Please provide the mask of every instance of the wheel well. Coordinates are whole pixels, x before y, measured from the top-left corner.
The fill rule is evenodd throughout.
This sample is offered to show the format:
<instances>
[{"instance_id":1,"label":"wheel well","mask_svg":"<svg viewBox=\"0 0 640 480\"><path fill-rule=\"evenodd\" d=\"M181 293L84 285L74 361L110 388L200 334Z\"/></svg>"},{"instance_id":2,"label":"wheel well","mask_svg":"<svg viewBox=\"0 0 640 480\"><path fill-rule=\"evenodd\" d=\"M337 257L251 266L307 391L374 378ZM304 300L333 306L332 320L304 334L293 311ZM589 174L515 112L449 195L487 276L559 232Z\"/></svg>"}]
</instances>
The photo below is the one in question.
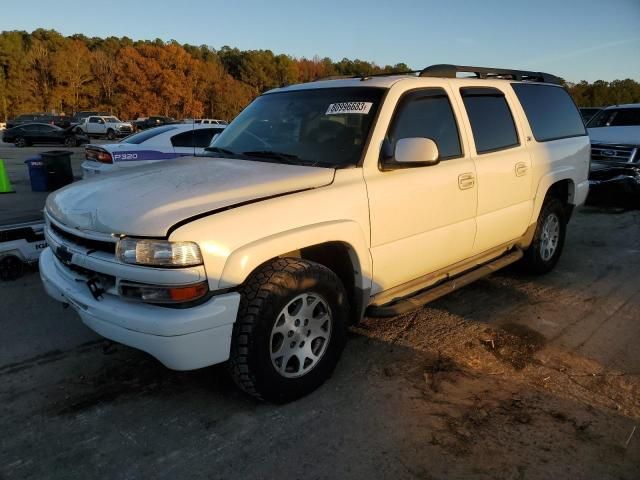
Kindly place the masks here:
<instances>
[{"instance_id":1,"label":"wheel well","mask_svg":"<svg viewBox=\"0 0 640 480\"><path fill-rule=\"evenodd\" d=\"M565 204L566 209L567 221L568 221L572 213L574 205L574 197L575 187L573 181L569 179L564 179L552 184L548 190L546 196L548 198L557 198Z\"/></svg>"},{"instance_id":2,"label":"wheel well","mask_svg":"<svg viewBox=\"0 0 640 480\"><path fill-rule=\"evenodd\" d=\"M557 198L567 205L573 203L574 187L573 182L569 179L564 179L566 180L561 180L555 183L550 186L547 192L547 197L553 197Z\"/></svg>"},{"instance_id":3,"label":"wheel well","mask_svg":"<svg viewBox=\"0 0 640 480\"><path fill-rule=\"evenodd\" d=\"M300 258L318 263L330 269L341 281L346 291L350 307L351 319L353 324L358 323L360 320L364 311L363 302L364 296L364 292L356 283L356 275L360 269L357 259L353 257L353 252L349 245L342 242L335 241L309 246L290 252L278 256L281 257L291 257Z\"/></svg>"}]
</instances>

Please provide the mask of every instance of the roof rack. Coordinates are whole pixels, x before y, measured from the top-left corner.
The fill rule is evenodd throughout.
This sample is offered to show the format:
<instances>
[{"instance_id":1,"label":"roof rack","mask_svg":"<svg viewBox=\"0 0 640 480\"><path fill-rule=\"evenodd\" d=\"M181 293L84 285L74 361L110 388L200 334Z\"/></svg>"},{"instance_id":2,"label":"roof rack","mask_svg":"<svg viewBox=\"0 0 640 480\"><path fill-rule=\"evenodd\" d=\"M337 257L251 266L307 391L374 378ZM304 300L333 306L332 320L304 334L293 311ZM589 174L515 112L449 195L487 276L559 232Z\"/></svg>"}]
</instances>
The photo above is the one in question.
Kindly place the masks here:
<instances>
[{"instance_id":1,"label":"roof rack","mask_svg":"<svg viewBox=\"0 0 640 480\"><path fill-rule=\"evenodd\" d=\"M506 79L520 81L532 81L556 84L560 85L562 81L559 77L546 73L540 72L482 67L453 65L447 64L439 64L429 66L420 71L419 77L435 77L456 78L456 74L460 72L474 73L477 78L486 79Z\"/></svg>"}]
</instances>

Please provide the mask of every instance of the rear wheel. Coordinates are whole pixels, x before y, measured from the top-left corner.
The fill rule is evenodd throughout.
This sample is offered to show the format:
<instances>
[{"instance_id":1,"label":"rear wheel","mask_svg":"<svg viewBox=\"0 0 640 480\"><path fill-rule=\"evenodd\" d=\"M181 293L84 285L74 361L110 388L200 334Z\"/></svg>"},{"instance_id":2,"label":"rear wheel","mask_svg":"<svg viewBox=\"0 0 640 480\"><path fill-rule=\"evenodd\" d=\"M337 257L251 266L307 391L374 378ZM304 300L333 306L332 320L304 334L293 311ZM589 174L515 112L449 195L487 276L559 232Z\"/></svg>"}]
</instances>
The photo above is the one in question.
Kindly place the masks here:
<instances>
[{"instance_id":1,"label":"rear wheel","mask_svg":"<svg viewBox=\"0 0 640 480\"><path fill-rule=\"evenodd\" d=\"M262 399L278 403L290 401L303 396L318 388L332 374L346 342L348 315L347 297L343 285L332 271L317 263L293 258L275 260L256 271L247 281L240 292L242 296L237 320L234 327L229 365L230 372L236 382L245 392Z\"/></svg>"},{"instance_id":2,"label":"rear wheel","mask_svg":"<svg viewBox=\"0 0 640 480\"><path fill-rule=\"evenodd\" d=\"M539 274L547 273L555 267L561 255L565 239L567 219L566 218L566 207L557 197L551 197L546 199L542 207L538 220L532 243L525 252L522 263L525 269L530 273Z\"/></svg>"},{"instance_id":3,"label":"rear wheel","mask_svg":"<svg viewBox=\"0 0 640 480\"><path fill-rule=\"evenodd\" d=\"M0 279L7 281L10 280L14 280L18 278L22 275L24 268L24 264L19 258L14 255L10 255L0 258Z\"/></svg>"},{"instance_id":4,"label":"rear wheel","mask_svg":"<svg viewBox=\"0 0 640 480\"><path fill-rule=\"evenodd\" d=\"M23 148L23 147L27 146L27 142L25 138L23 137L17 137L15 140L15 146L19 148Z\"/></svg>"}]
</instances>

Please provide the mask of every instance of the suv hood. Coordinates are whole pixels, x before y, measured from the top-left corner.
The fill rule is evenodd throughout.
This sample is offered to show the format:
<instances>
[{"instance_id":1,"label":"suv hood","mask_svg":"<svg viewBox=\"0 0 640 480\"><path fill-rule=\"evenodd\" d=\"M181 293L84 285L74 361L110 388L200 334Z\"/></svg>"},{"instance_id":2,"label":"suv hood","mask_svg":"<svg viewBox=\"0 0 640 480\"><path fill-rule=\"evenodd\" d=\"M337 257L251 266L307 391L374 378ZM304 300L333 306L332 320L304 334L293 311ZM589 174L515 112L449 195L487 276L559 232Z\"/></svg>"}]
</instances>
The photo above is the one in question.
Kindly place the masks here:
<instances>
[{"instance_id":1,"label":"suv hood","mask_svg":"<svg viewBox=\"0 0 640 480\"><path fill-rule=\"evenodd\" d=\"M91 232L122 234L137 236L164 237L172 226L188 218L249 201L329 185L334 179L334 169L280 164L237 159L186 157L177 162L160 162L78 182L52 193L47 199L46 211L65 226Z\"/></svg>"},{"instance_id":2,"label":"suv hood","mask_svg":"<svg viewBox=\"0 0 640 480\"><path fill-rule=\"evenodd\" d=\"M588 133L592 143L618 144L623 145L640 145L640 126L620 126L618 127L610 127L588 128Z\"/></svg>"}]
</instances>

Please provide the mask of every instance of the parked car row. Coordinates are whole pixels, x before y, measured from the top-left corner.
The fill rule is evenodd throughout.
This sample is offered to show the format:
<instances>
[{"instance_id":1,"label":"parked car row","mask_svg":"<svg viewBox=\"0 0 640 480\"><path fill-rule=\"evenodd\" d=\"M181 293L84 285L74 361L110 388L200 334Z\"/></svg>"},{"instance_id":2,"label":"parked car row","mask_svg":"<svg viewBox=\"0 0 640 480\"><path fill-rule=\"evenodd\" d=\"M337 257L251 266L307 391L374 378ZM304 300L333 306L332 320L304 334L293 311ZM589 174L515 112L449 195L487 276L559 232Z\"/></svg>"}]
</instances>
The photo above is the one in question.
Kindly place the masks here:
<instances>
[{"instance_id":1,"label":"parked car row","mask_svg":"<svg viewBox=\"0 0 640 480\"><path fill-rule=\"evenodd\" d=\"M88 142L89 138L81 132L76 131L74 127L63 128L45 123L28 123L4 130L2 137L3 142L8 143L13 143L18 147L24 147L36 144L62 144L70 147L77 146Z\"/></svg>"}]
</instances>

